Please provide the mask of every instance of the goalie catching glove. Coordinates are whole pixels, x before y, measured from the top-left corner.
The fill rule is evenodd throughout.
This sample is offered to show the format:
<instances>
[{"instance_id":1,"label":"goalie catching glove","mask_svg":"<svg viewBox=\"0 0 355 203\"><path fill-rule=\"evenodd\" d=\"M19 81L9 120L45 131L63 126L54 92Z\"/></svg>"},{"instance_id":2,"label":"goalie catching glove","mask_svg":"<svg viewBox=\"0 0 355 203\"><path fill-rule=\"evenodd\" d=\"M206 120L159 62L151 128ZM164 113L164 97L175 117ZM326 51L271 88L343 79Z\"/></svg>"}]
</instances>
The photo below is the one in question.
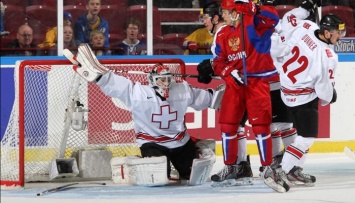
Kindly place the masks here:
<instances>
[{"instance_id":1,"label":"goalie catching glove","mask_svg":"<svg viewBox=\"0 0 355 203\"><path fill-rule=\"evenodd\" d=\"M109 70L101 64L100 63L97 59L95 55L88 44L80 44L78 48L78 52L76 56L70 51L66 48L63 52L64 56L69 60L75 65L73 68L79 75L85 79L90 82L96 82L97 79L103 74Z\"/></svg>"},{"instance_id":2,"label":"goalie catching glove","mask_svg":"<svg viewBox=\"0 0 355 203\"><path fill-rule=\"evenodd\" d=\"M209 59L205 59L207 60L204 60L200 63L197 65L198 77L198 82L201 83L208 84L210 83L212 79L212 75L214 75L214 72L212 67L211 60Z\"/></svg>"}]
</instances>

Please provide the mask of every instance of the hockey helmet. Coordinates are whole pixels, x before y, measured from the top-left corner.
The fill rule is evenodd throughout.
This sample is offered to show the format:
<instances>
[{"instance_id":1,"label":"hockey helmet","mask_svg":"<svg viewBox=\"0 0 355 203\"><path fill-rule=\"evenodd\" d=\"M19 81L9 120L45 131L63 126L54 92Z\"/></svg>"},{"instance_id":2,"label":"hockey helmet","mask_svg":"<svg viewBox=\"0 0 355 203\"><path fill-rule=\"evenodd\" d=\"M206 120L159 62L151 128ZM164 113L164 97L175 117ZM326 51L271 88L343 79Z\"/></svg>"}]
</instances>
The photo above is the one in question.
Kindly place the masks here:
<instances>
[{"instance_id":1,"label":"hockey helmet","mask_svg":"<svg viewBox=\"0 0 355 203\"><path fill-rule=\"evenodd\" d=\"M214 17L214 15L218 15L220 19L221 17L222 19L221 8L220 10L221 4L219 1L213 1L209 3L204 6L202 10L203 10L203 14L207 14L211 17Z\"/></svg>"},{"instance_id":2,"label":"hockey helmet","mask_svg":"<svg viewBox=\"0 0 355 203\"><path fill-rule=\"evenodd\" d=\"M235 4L234 0L222 0L221 4L221 8L225 10L231 10L235 9Z\"/></svg>"},{"instance_id":3,"label":"hockey helmet","mask_svg":"<svg viewBox=\"0 0 355 203\"><path fill-rule=\"evenodd\" d=\"M169 89L171 85L172 79L172 75L168 67L164 66L164 65L160 63L153 66L148 74L148 81L150 86L153 87L158 94L165 98L168 98L169 96Z\"/></svg>"},{"instance_id":4,"label":"hockey helmet","mask_svg":"<svg viewBox=\"0 0 355 203\"><path fill-rule=\"evenodd\" d=\"M333 14L328 14L323 16L320 22L320 29L323 34L325 30L331 31L336 30L340 31L341 35L344 36L345 36L346 33L345 24L339 17Z\"/></svg>"}]
</instances>

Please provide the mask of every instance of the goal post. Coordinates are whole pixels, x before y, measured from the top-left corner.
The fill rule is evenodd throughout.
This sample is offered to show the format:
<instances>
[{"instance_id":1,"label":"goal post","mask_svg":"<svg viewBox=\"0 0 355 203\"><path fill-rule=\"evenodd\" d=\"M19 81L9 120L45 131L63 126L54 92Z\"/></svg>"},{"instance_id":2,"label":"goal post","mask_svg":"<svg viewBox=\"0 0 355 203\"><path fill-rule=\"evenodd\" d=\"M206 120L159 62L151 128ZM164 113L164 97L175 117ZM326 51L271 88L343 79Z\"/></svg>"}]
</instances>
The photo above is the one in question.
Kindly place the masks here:
<instances>
[{"instance_id":1,"label":"goal post","mask_svg":"<svg viewBox=\"0 0 355 203\"><path fill-rule=\"evenodd\" d=\"M49 173L51 161L58 158L71 158L80 150L101 149L110 150L113 157L136 155L140 155L140 151L136 142L132 119L130 110L120 100L104 95L96 84L88 83L72 70L73 66L68 60L26 60L17 62L14 71L15 98L11 113L5 133L1 141L1 185L12 186L24 186L25 182L36 181L49 181ZM128 78L132 81L147 84L147 74L135 74L131 72L146 72L157 63L161 63L169 67L172 73L185 74L185 63L180 59L119 59L99 60L103 65L117 74ZM72 119L75 115L82 115L84 119L81 124ZM176 80L182 80L182 77L175 77Z\"/></svg>"}]
</instances>

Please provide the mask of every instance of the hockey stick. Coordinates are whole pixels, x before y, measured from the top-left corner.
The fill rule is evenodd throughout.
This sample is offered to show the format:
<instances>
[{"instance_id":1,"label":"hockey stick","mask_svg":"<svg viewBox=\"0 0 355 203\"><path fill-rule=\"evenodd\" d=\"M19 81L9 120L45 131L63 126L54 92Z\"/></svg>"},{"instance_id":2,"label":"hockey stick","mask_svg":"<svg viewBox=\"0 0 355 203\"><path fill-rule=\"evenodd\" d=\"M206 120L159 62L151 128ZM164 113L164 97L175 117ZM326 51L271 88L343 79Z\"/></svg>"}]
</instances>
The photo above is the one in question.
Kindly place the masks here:
<instances>
[{"instance_id":1,"label":"hockey stick","mask_svg":"<svg viewBox=\"0 0 355 203\"><path fill-rule=\"evenodd\" d=\"M48 193L52 193L57 192L61 190L69 187L74 185L81 184L77 182L75 183L71 183L61 186L57 187L42 191L43 192L37 193L37 196L42 196ZM91 184L106 185L106 183L92 182L94 183L82 183L85 184Z\"/></svg>"},{"instance_id":2,"label":"hockey stick","mask_svg":"<svg viewBox=\"0 0 355 203\"><path fill-rule=\"evenodd\" d=\"M241 14L241 24L242 40L242 59L243 65L244 79L243 77L244 81L244 85L247 85L247 78L246 61L246 57L245 46L245 42L244 25L244 14Z\"/></svg>"},{"instance_id":3,"label":"hockey stick","mask_svg":"<svg viewBox=\"0 0 355 203\"><path fill-rule=\"evenodd\" d=\"M345 145L344 150L345 155L346 155L350 158L354 160L355 160L355 152L350 149L350 148L346 146Z\"/></svg>"},{"instance_id":4,"label":"hockey stick","mask_svg":"<svg viewBox=\"0 0 355 203\"><path fill-rule=\"evenodd\" d=\"M141 71L137 71L121 70L114 70L115 73L120 74L124 73L129 74L143 74L145 75L149 73L147 72ZM186 74L184 74L172 73L173 76L178 77L194 78L198 78L198 75ZM211 76L213 80L214 79L220 80L221 78L218 76Z\"/></svg>"}]
</instances>

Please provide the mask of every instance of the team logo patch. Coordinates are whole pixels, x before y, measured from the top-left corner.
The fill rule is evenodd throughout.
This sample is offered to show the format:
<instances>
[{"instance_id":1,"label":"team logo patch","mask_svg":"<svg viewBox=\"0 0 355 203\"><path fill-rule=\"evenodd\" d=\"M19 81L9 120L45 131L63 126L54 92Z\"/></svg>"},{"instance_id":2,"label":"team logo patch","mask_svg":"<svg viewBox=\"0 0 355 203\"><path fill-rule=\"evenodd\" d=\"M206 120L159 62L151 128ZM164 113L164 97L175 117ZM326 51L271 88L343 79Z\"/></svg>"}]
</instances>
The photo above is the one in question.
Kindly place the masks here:
<instances>
[{"instance_id":1,"label":"team logo patch","mask_svg":"<svg viewBox=\"0 0 355 203\"><path fill-rule=\"evenodd\" d=\"M239 48L240 40L241 39L237 37L233 37L228 40L228 44L230 47L232 51L237 51Z\"/></svg>"},{"instance_id":2,"label":"team logo patch","mask_svg":"<svg viewBox=\"0 0 355 203\"><path fill-rule=\"evenodd\" d=\"M333 57L332 52L328 49L326 49L326 53L328 57L329 58Z\"/></svg>"}]
</instances>

